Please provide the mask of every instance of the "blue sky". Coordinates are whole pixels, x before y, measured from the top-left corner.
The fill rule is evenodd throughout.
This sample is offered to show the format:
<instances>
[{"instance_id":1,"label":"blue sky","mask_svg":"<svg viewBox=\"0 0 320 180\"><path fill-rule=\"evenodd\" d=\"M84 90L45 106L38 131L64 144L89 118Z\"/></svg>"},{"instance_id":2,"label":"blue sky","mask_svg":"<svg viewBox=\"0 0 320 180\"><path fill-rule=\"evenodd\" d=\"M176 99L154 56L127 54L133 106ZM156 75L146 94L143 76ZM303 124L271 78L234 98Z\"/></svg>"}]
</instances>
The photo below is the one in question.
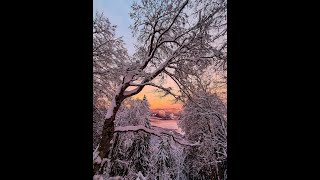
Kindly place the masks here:
<instances>
[{"instance_id":1,"label":"blue sky","mask_svg":"<svg viewBox=\"0 0 320 180\"><path fill-rule=\"evenodd\" d=\"M102 11L105 16L109 18L110 22L114 25L117 25L117 28L116 33L117 37L123 36L123 39L130 55L134 54L134 45L135 41L129 28L129 25L133 23L133 22L130 18L129 13L131 9L131 6L133 2L132 0L93 0L93 11L94 15L97 11L101 13Z\"/></svg>"}]
</instances>

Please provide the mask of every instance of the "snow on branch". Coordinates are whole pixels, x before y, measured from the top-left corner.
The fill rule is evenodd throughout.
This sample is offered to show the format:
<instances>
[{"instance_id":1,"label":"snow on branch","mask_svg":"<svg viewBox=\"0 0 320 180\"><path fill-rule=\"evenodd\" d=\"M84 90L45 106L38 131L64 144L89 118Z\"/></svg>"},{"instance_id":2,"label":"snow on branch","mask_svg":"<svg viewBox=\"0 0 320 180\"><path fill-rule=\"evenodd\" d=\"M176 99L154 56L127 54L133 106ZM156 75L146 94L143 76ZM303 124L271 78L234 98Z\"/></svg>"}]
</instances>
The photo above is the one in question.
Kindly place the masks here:
<instances>
[{"instance_id":1,"label":"snow on branch","mask_svg":"<svg viewBox=\"0 0 320 180\"><path fill-rule=\"evenodd\" d=\"M167 135L172 137L174 141L182 145L191 146L199 146L200 144L199 142L193 143L194 144L188 142L185 140L181 138L176 136L173 134L169 132L163 131L158 131L151 129L144 127L146 126L139 125L137 126L130 126L116 127L114 132L130 132L128 131L134 132L139 131L143 131L152 135L159 136L161 139L162 135Z\"/></svg>"},{"instance_id":2,"label":"snow on branch","mask_svg":"<svg viewBox=\"0 0 320 180\"><path fill-rule=\"evenodd\" d=\"M125 96L131 96L138 92L140 88L139 86L138 88L132 89L134 90L126 91L122 94ZM143 86L145 85L140 85Z\"/></svg>"},{"instance_id":3,"label":"snow on branch","mask_svg":"<svg viewBox=\"0 0 320 180\"><path fill-rule=\"evenodd\" d=\"M161 46L160 45L168 41L158 42L163 38L161 37L171 29L173 25L176 21L179 16L184 8L185 8L189 1L188 0L184 2L181 7L178 11L176 15L174 16L172 21L167 28L166 27L162 33L161 33L157 39L155 47L152 47L152 44L154 40L155 33L159 32L159 30L157 30L156 32L155 27L158 22L157 20L153 29L154 29L152 34L152 38L148 55L147 59L144 62L141 67L141 69L142 69L146 68L148 64L153 58L157 49ZM181 46L178 42L174 41L177 39L173 40L173 41Z\"/></svg>"},{"instance_id":4,"label":"snow on branch","mask_svg":"<svg viewBox=\"0 0 320 180\"><path fill-rule=\"evenodd\" d=\"M182 11L186 6L188 4L188 0L187 1L183 3L181 7L173 19L173 20L170 24L168 28L163 32L161 33L159 39L167 32L169 31L175 22Z\"/></svg>"},{"instance_id":5,"label":"snow on branch","mask_svg":"<svg viewBox=\"0 0 320 180\"><path fill-rule=\"evenodd\" d=\"M130 83L130 86L144 86L148 85L151 86L156 87L164 91L168 94L171 94L174 98L179 99L180 99L178 95L177 95L172 92L172 88L170 87L166 88L162 86L154 84L155 83L147 82L149 83L144 83L140 84Z\"/></svg>"},{"instance_id":6,"label":"snow on branch","mask_svg":"<svg viewBox=\"0 0 320 180\"><path fill-rule=\"evenodd\" d=\"M130 91L126 91L123 93L124 97L127 97L132 96L138 93L142 90L145 85L142 84L147 83L148 83L152 80L159 74L163 71L170 62L170 61L176 57L176 52L177 52L183 48L181 47L174 52L172 56L171 56L165 61L152 73L151 73L150 77L146 77L138 87ZM129 85L130 85L129 83L130 81L125 82Z\"/></svg>"}]
</instances>

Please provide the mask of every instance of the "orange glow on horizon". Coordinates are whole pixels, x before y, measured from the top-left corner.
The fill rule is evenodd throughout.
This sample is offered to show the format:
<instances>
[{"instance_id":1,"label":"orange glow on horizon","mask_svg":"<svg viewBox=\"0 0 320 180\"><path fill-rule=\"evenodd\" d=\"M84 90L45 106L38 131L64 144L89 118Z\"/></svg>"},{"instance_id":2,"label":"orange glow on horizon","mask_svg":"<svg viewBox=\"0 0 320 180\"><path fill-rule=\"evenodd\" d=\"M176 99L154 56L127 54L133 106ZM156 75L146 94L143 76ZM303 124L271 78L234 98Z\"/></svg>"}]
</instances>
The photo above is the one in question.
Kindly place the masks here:
<instances>
[{"instance_id":1,"label":"orange glow on horizon","mask_svg":"<svg viewBox=\"0 0 320 180\"><path fill-rule=\"evenodd\" d=\"M158 88L151 86L145 86L141 92L134 96L132 97L134 98L143 99L143 96L146 95L147 99L150 104L150 109L167 108L174 108L178 109L182 108L182 104L178 102L179 103L174 103L174 99L173 96L169 95L168 95L165 97L160 97L164 94L163 93L155 92ZM162 86L166 88L170 87L174 90L178 89L177 85L175 83L171 78L167 78L165 83Z\"/></svg>"},{"instance_id":2,"label":"orange glow on horizon","mask_svg":"<svg viewBox=\"0 0 320 180\"><path fill-rule=\"evenodd\" d=\"M173 108L177 109L181 109L183 105L181 104L183 103L176 102L178 103L174 103L174 99L173 96L169 95L168 95L165 97L160 97L164 94L163 93L159 93L154 91L158 88L151 86L145 86L141 92L134 96L133 97L133 98L138 99L143 99L143 96L146 95L147 99L150 104L150 109L157 109L161 108L166 109ZM176 90L179 88L171 78L167 78L166 82L161 86L168 88L169 87L170 87L174 90ZM226 87L222 87L217 89L216 88L215 92L221 95L223 100L226 101L226 91L227 91Z\"/></svg>"},{"instance_id":3,"label":"orange glow on horizon","mask_svg":"<svg viewBox=\"0 0 320 180\"><path fill-rule=\"evenodd\" d=\"M181 110L183 106L181 102L174 103L175 99L170 95L165 96L167 97L160 97L164 94L163 93L155 92L158 88L151 86L145 86L142 91L132 97L132 98L137 99L143 99L143 98L145 94L150 105L150 109L174 109ZM175 83L171 78L167 78L165 83L162 86L166 88L171 87L175 92L178 88ZM220 94L221 97L223 101L226 101L226 92L227 90L226 86L222 87L215 90L216 93ZM128 90L132 90L136 88L132 86L127 89Z\"/></svg>"},{"instance_id":4,"label":"orange glow on horizon","mask_svg":"<svg viewBox=\"0 0 320 180\"><path fill-rule=\"evenodd\" d=\"M179 109L182 108L182 104L180 103L175 103L174 105L174 99L173 97L169 95L165 97L161 97L162 94L160 93L155 92L155 91L157 88L149 86L146 86L140 93L132 97L134 98L143 99L143 96L146 95L147 99L150 104L150 109L167 108L175 108Z\"/></svg>"}]
</instances>

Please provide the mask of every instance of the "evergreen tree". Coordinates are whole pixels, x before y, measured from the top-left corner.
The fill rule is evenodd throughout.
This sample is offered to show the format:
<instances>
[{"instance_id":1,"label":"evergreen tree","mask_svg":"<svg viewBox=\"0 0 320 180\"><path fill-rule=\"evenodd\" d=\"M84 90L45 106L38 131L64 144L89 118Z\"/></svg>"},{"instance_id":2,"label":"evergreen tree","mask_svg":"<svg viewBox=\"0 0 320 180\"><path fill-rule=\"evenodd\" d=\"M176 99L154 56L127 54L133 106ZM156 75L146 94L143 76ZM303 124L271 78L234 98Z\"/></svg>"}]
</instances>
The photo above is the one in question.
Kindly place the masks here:
<instances>
[{"instance_id":1,"label":"evergreen tree","mask_svg":"<svg viewBox=\"0 0 320 180\"><path fill-rule=\"evenodd\" d=\"M115 133L114 138L114 142L112 148L111 155L111 159L110 176L131 176L131 174L140 172L144 175L148 174L149 168L149 162L150 152L149 147L150 139L150 135L144 132L140 131L138 132L129 132ZM150 113L149 104L146 98L143 100L133 100L128 101L127 106L123 107L120 112L117 116L116 121L116 126L132 126L143 125L150 129Z\"/></svg>"},{"instance_id":2,"label":"evergreen tree","mask_svg":"<svg viewBox=\"0 0 320 180\"><path fill-rule=\"evenodd\" d=\"M145 112L144 121L146 122L144 123L145 127L150 128L151 128L150 118L151 114L150 109L150 105L147 99L146 95L144 95L142 103L143 112Z\"/></svg>"},{"instance_id":3,"label":"evergreen tree","mask_svg":"<svg viewBox=\"0 0 320 180\"><path fill-rule=\"evenodd\" d=\"M207 92L200 92L194 97L192 101L187 102L181 115L178 124L185 133L186 138L192 141L200 141L201 145L196 147L186 148L185 168L186 167L185 171L189 179L193 179L198 180L214 178L215 179L226 180L225 172L227 171L226 163L227 161L227 130L226 109L223 103L216 94L212 94Z\"/></svg>"},{"instance_id":4,"label":"evergreen tree","mask_svg":"<svg viewBox=\"0 0 320 180\"><path fill-rule=\"evenodd\" d=\"M130 166L133 171L135 172L139 172L140 171L144 176L148 175L149 167L150 167L149 163L150 155L150 135L144 132L140 131L141 132L135 132L134 139L131 147L129 151ZM137 109L138 109L137 117L138 124L136 125L143 125L148 128L150 128L150 106L145 95L144 96L143 100L136 100Z\"/></svg>"},{"instance_id":5,"label":"evergreen tree","mask_svg":"<svg viewBox=\"0 0 320 180\"><path fill-rule=\"evenodd\" d=\"M172 170L174 169L175 161L175 160L171 153L171 148L168 140L166 137L162 137L160 144L158 148L159 149L157 154L156 157L154 173L157 180L163 180L174 179L174 173Z\"/></svg>"},{"instance_id":6,"label":"evergreen tree","mask_svg":"<svg viewBox=\"0 0 320 180\"><path fill-rule=\"evenodd\" d=\"M149 161L150 153L149 149L150 135L147 135L143 132L136 132L134 138L132 145L129 150L129 155L130 167L133 172L139 172L139 170L142 174L146 175L148 174L149 166Z\"/></svg>"}]
</instances>

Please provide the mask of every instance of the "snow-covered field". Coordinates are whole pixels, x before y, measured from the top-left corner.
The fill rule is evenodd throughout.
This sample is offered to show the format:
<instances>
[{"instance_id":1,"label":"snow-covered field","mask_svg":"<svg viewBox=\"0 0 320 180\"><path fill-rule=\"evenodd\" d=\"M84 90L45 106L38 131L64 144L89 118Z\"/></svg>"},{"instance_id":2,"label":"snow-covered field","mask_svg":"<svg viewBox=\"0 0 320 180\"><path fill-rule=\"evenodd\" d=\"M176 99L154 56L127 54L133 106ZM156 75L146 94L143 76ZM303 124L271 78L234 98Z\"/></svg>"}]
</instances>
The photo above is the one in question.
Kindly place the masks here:
<instances>
[{"instance_id":1,"label":"snow-covered field","mask_svg":"<svg viewBox=\"0 0 320 180\"><path fill-rule=\"evenodd\" d=\"M150 121L151 121L151 125L153 126L157 126L162 128L175 130L176 132L181 133L181 129L179 128L177 124L177 120L160 120L152 117Z\"/></svg>"}]
</instances>

